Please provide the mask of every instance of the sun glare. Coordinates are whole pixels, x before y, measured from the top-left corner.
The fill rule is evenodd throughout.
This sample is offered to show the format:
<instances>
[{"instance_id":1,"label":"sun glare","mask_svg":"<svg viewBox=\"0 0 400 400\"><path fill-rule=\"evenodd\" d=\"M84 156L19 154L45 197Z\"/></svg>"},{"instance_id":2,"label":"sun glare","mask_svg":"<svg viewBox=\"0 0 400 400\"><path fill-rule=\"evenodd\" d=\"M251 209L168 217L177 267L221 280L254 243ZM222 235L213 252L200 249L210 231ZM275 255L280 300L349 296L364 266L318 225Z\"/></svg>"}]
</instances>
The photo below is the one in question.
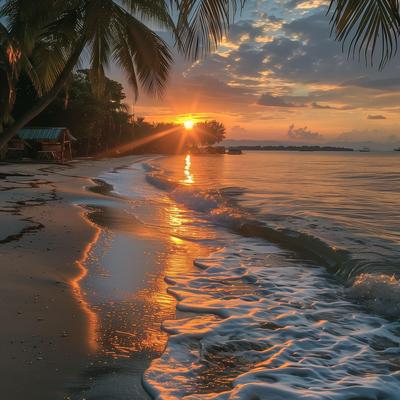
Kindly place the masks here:
<instances>
[{"instance_id":1,"label":"sun glare","mask_svg":"<svg viewBox=\"0 0 400 400\"><path fill-rule=\"evenodd\" d=\"M184 128L187 130L192 130L195 124L193 120L187 120L183 122Z\"/></svg>"}]
</instances>

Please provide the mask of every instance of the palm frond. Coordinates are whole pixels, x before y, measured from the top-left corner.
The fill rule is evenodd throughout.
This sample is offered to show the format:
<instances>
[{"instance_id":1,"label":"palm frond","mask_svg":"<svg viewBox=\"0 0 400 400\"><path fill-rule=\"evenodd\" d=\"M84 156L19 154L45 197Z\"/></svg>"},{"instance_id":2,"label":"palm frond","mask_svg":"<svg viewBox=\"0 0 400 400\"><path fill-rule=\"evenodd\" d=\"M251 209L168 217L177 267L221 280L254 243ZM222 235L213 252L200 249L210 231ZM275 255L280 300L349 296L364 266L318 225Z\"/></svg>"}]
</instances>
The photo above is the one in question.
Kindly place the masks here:
<instances>
[{"instance_id":1,"label":"palm frond","mask_svg":"<svg viewBox=\"0 0 400 400\"><path fill-rule=\"evenodd\" d=\"M399 0L332 0L330 6L329 10L333 12L331 19L332 27L336 40L341 41L344 48L347 44L347 49L348 55L353 57L357 54L372 65L378 56L379 62L379 69L383 68L387 63L396 53L398 49L398 43L400 35L400 25Z\"/></svg>"},{"instance_id":2,"label":"palm frond","mask_svg":"<svg viewBox=\"0 0 400 400\"><path fill-rule=\"evenodd\" d=\"M114 60L125 72L127 76L129 82L133 90L135 96L135 100L139 99L138 98L139 92L139 87L137 79L137 74L134 62L133 55L131 52L126 36L119 26L116 26L116 39L114 45L113 56Z\"/></svg>"},{"instance_id":3,"label":"palm frond","mask_svg":"<svg viewBox=\"0 0 400 400\"><path fill-rule=\"evenodd\" d=\"M149 93L157 95L161 94L166 83L172 61L172 57L167 44L152 30L129 13L116 5L114 14L115 18L113 26L117 33L116 38L114 56L119 64L125 69L129 76L134 90L138 90L135 81L140 82L141 86ZM129 56L131 58L134 68L128 60Z\"/></svg>"},{"instance_id":4,"label":"palm frond","mask_svg":"<svg viewBox=\"0 0 400 400\"><path fill-rule=\"evenodd\" d=\"M217 47L222 40L235 16L239 8L243 8L246 0L174 0L179 11L178 25L179 38L182 43L182 47L185 54L193 58L197 58L206 54Z\"/></svg>"},{"instance_id":5,"label":"palm frond","mask_svg":"<svg viewBox=\"0 0 400 400\"><path fill-rule=\"evenodd\" d=\"M121 0L125 8L136 18L145 23L150 22L153 28L156 29L166 30L167 32L171 33L176 45L179 50L183 50L183 48L177 27L172 16L177 11L175 6L173 8L173 1L159 0Z\"/></svg>"},{"instance_id":6,"label":"palm frond","mask_svg":"<svg viewBox=\"0 0 400 400\"><path fill-rule=\"evenodd\" d=\"M38 96L40 97L43 95L44 91L43 83L31 61L29 58L23 55L22 57L21 64L21 68L26 74L30 80Z\"/></svg>"},{"instance_id":7,"label":"palm frond","mask_svg":"<svg viewBox=\"0 0 400 400\"><path fill-rule=\"evenodd\" d=\"M144 22L151 22L158 26L157 27L169 29L174 29L175 25L173 20L171 16L171 9L168 5L168 2L164 0L122 0L122 3L127 10L137 18Z\"/></svg>"},{"instance_id":8,"label":"palm frond","mask_svg":"<svg viewBox=\"0 0 400 400\"><path fill-rule=\"evenodd\" d=\"M53 86L64 69L68 58L68 55L64 49L59 47L45 41L41 41L36 44L35 50L29 59L36 74L41 83L42 92L47 92L52 89Z\"/></svg>"},{"instance_id":9,"label":"palm frond","mask_svg":"<svg viewBox=\"0 0 400 400\"><path fill-rule=\"evenodd\" d=\"M86 2L85 13L85 18L84 22L89 42L90 62L90 72L89 76L94 94L101 96L105 89L105 70L108 66L111 53L112 32L111 29L112 15L114 11L114 2L111 0L99 0L95 1L90 1Z\"/></svg>"},{"instance_id":10,"label":"palm frond","mask_svg":"<svg viewBox=\"0 0 400 400\"><path fill-rule=\"evenodd\" d=\"M14 39L18 41L21 49L25 54L30 55L36 44L37 39L42 33L47 23L52 20L56 19L64 4L61 0L42 0L38 1L26 0L4 0L0 10L0 17L4 17L9 30Z\"/></svg>"}]
</instances>

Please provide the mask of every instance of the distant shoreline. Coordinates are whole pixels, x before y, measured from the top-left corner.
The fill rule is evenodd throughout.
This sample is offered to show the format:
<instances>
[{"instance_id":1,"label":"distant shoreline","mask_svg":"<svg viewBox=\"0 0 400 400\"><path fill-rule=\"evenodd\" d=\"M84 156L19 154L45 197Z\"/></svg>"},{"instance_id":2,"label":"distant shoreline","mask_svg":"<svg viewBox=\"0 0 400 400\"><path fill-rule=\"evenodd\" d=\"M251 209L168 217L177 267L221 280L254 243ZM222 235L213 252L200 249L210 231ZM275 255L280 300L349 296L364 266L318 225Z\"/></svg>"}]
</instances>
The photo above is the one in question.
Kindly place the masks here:
<instances>
[{"instance_id":1,"label":"distant shoreline","mask_svg":"<svg viewBox=\"0 0 400 400\"><path fill-rule=\"evenodd\" d=\"M230 146L231 149L236 149L244 151L305 151L310 152L314 151L337 152L352 152L356 151L352 148L341 147L327 146L282 146L276 145L278 146Z\"/></svg>"}]
</instances>

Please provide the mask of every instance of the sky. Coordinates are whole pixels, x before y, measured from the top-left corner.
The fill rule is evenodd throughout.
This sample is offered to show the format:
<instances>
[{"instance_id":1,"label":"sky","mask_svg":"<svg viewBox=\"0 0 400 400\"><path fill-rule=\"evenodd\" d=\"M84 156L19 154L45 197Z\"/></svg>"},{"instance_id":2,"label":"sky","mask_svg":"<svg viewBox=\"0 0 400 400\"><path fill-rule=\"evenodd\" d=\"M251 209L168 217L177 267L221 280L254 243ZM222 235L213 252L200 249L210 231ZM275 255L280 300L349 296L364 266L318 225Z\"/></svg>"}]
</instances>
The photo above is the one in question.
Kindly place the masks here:
<instances>
[{"instance_id":1,"label":"sky","mask_svg":"<svg viewBox=\"0 0 400 400\"><path fill-rule=\"evenodd\" d=\"M232 25L229 34L216 51L203 60L191 63L177 55L163 99L155 99L141 94L139 101L134 105L135 115L144 117L149 121L171 121L190 115L197 120L216 119L226 125L228 139L275 141L285 143L301 143L351 145L371 144L376 147L389 149L400 144L400 56L396 56L382 72L376 67L367 67L364 61L348 59L341 46L330 37L329 17L326 13L329 3L325 0L248 0L246 7ZM131 103L131 90L126 85L126 91Z\"/></svg>"}]
</instances>

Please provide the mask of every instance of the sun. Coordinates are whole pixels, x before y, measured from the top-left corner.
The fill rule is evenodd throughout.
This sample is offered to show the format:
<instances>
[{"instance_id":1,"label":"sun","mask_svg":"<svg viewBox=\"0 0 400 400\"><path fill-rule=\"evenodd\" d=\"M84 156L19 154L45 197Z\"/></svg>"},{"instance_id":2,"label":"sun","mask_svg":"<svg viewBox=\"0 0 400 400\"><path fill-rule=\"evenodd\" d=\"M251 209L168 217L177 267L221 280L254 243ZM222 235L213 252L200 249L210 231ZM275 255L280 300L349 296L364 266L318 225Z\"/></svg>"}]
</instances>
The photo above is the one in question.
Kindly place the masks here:
<instances>
[{"instance_id":1,"label":"sun","mask_svg":"<svg viewBox=\"0 0 400 400\"><path fill-rule=\"evenodd\" d=\"M195 122L192 120L185 120L183 123L184 128L187 130L192 130L194 128Z\"/></svg>"}]
</instances>

